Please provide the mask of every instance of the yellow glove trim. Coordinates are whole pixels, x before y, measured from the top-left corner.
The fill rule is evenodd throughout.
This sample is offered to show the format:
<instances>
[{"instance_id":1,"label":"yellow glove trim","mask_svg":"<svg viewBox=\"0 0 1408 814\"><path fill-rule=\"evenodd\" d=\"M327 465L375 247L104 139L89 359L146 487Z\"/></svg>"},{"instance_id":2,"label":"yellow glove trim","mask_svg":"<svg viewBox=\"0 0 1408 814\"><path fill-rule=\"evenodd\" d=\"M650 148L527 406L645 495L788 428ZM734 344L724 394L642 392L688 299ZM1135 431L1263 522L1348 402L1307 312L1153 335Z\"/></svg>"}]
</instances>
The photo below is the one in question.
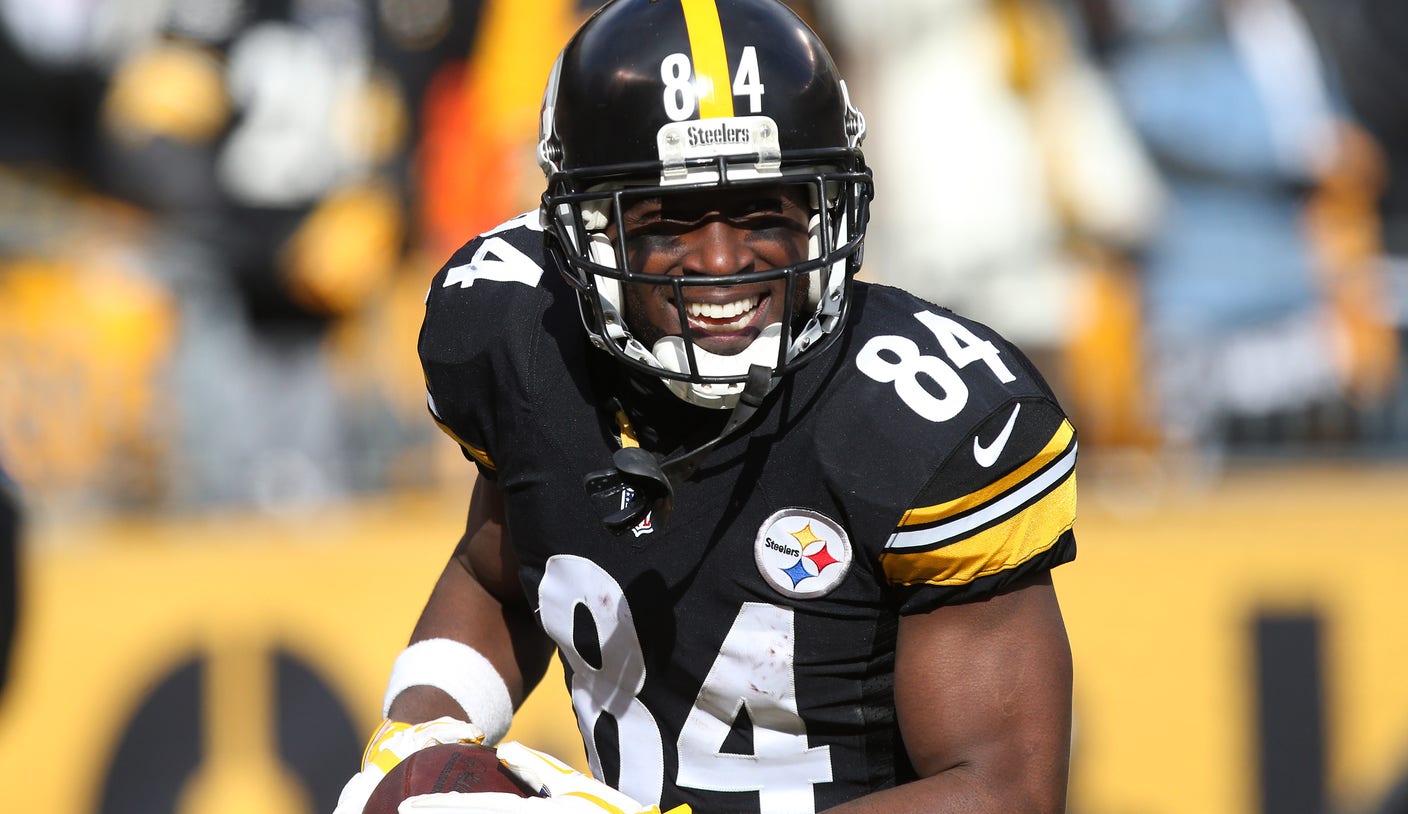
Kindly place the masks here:
<instances>
[{"instance_id":1,"label":"yellow glove trim","mask_svg":"<svg viewBox=\"0 0 1408 814\"><path fill-rule=\"evenodd\" d=\"M402 759L393 753L382 748L383 744L393 736L413 726L414 724L387 719L383 722L370 739L364 753L362 760L362 768L366 769L369 765L373 765L384 773L390 772Z\"/></svg>"}]
</instances>

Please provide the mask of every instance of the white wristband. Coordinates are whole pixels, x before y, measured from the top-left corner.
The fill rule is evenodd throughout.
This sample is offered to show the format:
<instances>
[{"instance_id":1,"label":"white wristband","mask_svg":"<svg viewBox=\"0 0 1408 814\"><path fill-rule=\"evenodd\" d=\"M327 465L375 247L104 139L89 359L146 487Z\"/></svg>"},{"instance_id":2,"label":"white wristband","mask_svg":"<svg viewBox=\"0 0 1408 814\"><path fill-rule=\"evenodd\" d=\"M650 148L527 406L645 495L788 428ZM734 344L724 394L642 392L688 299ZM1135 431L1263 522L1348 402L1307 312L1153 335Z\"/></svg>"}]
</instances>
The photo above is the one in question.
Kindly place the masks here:
<instances>
[{"instance_id":1,"label":"white wristband","mask_svg":"<svg viewBox=\"0 0 1408 814\"><path fill-rule=\"evenodd\" d=\"M494 745L507 733L513 713L512 703L505 681L489 660L472 647L451 639L437 638L413 643L400 653L394 663L383 703L383 715L389 717L391 704L402 691L414 686L430 686L445 691L463 710L467 719L485 732L485 744Z\"/></svg>"}]
</instances>

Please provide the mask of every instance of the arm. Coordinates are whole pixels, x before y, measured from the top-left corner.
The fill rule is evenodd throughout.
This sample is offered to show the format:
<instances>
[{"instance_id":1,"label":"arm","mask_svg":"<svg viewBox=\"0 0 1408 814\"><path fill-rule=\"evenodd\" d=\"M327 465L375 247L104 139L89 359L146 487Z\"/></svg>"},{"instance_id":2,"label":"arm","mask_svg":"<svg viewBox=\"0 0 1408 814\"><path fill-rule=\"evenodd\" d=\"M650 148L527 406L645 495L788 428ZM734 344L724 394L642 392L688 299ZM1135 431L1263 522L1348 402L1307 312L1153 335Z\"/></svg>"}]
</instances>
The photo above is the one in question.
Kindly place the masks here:
<instances>
[{"instance_id":1,"label":"arm","mask_svg":"<svg viewBox=\"0 0 1408 814\"><path fill-rule=\"evenodd\" d=\"M553 645L536 625L531 605L523 593L517 575L517 562L504 521L503 498L498 486L482 476L475 482L465 532L440 577L411 636L411 643L434 638L447 638L469 645L486 657L504 679L515 710L544 675ZM390 707L391 720L417 723L443 716L464 719L465 713L445 692L430 686L412 686L396 697Z\"/></svg>"},{"instance_id":2,"label":"arm","mask_svg":"<svg viewBox=\"0 0 1408 814\"><path fill-rule=\"evenodd\" d=\"M837 814L871 812L1062 812L1065 807L1071 726L1072 663L1068 641L1050 574L1045 572L987 600L938 608L930 613L902 617L898 633L895 696L899 726L920 780L867 796L831 810Z\"/></svg>"},{"instance_id":3,"label":"arm","mask_svg":"<svg viewBox=\"0 0 1408 814\"><path fill-rule=\"evenodd\" d=\"M474 488L465 532L437 582L413 632L410 644L447 639L472 648L472 653L442 640L426 646L432 651L421 650L430 664L414 661L400 679L393 668L392 687L406 687L391 698L386 720L373 736L363 757L361 769L344 785L335 814L361 814L372 793L397 763L413 752L438 743L496 741L508 728L510 716L543 676L553 645L535 625L532 610L517 579L517 563L505 525L502 495L493 483L480 477ZM447 679L465 705L481 712L480 721L443 689L431 685ZM409 650L396 660L400 670Z\"/></svg>"},{"instance_id":4,"label":"arm","mask_svg":"<svg viewBox=\"0 0 1408 814\"><path fill-rule=\"evenodd\" d=\"M503 500L499 487L481 477L475 486L465 533L438 581L413 632L410 643L446 637L470 646L484 656L505 681L513 708L517 709L543 676L554 645L538 626L517 575L517 562L504 521ZM555 799L523 798L508 794L450 792L412 796L399 805L402 812L424 811L439 814L470 814L474 812L576 812L580 814L659 814L659 808L646 806L544 754L512 742L497 743L499 758L534 788L545 789ZM443 727L452 739L464 734L458 721L472 718L444 690L417 684L398 694L390 706L389 720L412 724L430 722L429 727ZM334 814L360 814L370 791L384 774L385 768L363 783L354 778ZM409 746L413 750L441 741L431 738ZM690 814L685 805L667 814Z\"/></svg>"}]
</instances>

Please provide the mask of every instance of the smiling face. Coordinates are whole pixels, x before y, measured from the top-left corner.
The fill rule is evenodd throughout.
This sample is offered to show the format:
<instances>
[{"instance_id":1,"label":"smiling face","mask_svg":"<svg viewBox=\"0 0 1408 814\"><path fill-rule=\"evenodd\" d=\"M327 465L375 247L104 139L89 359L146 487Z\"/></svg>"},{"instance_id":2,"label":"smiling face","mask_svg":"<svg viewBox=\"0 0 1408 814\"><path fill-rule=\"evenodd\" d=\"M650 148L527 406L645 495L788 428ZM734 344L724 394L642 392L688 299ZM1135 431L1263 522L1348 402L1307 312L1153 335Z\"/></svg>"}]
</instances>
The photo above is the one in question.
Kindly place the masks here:
<instances>
[{"instance_id":1,"label":"smiling face","mask_svg":"<svg viewBox=\"0 0 1408 814\"><path fill-rule=\"evenodd\" d=\"M806 187L778 186L684 192L626 202L623 215L626 254L632 273L699 281L728 275L768 271L798 264L807 260L809 213ZM717 355L734 355L746 349L766 326L796 315L807 299L805 279L794 282L790 306L787 302L787 279L782 278L727 285L689 285L678 288L684 303L678 302L675 285L631 282L624 285L624 317L637 339L648 348L663 337L684 335L680 317L681 304L687 316L690 337L697 347ZM616 238L616 227L612 224L607 233Z\"/></svg>"}]
</instances>

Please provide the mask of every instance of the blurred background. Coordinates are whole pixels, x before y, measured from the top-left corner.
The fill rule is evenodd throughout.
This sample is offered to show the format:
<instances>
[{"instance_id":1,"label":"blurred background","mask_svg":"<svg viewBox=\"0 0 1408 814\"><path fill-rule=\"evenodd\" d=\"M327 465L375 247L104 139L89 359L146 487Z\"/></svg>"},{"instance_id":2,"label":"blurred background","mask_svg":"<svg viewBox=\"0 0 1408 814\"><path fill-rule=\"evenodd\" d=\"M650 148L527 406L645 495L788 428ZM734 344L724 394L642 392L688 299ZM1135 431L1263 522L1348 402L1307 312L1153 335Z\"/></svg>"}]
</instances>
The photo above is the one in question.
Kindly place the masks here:
<instances>
[{"instance_id":1,"label":"blurred background","mask_svg":"<svg viewBox=\"0 0 1408 814\"><path fill-rule=\"evenodd\" d=\"M52 814L328 813L377 721L384 680L460 530L473 470L428 419L414 345L426 286L443 259L472 235L534 206L542 184L532 156L542 84L556 51L594 2L545 0L0 0L0 675L0 810ZM1056 573L1076 658L1076 729L1070 811L1086 814L1408 813L1408 73L1408 3L1391 0L814 0L792 3L829 41L871 128L866 150L879 182L864 278L897 285L994 325L1030 352L1075 418L1083 439L1080 559ZM518 717L512 737L582 763L557 671Z\"/></svg>"}]
</instances>

